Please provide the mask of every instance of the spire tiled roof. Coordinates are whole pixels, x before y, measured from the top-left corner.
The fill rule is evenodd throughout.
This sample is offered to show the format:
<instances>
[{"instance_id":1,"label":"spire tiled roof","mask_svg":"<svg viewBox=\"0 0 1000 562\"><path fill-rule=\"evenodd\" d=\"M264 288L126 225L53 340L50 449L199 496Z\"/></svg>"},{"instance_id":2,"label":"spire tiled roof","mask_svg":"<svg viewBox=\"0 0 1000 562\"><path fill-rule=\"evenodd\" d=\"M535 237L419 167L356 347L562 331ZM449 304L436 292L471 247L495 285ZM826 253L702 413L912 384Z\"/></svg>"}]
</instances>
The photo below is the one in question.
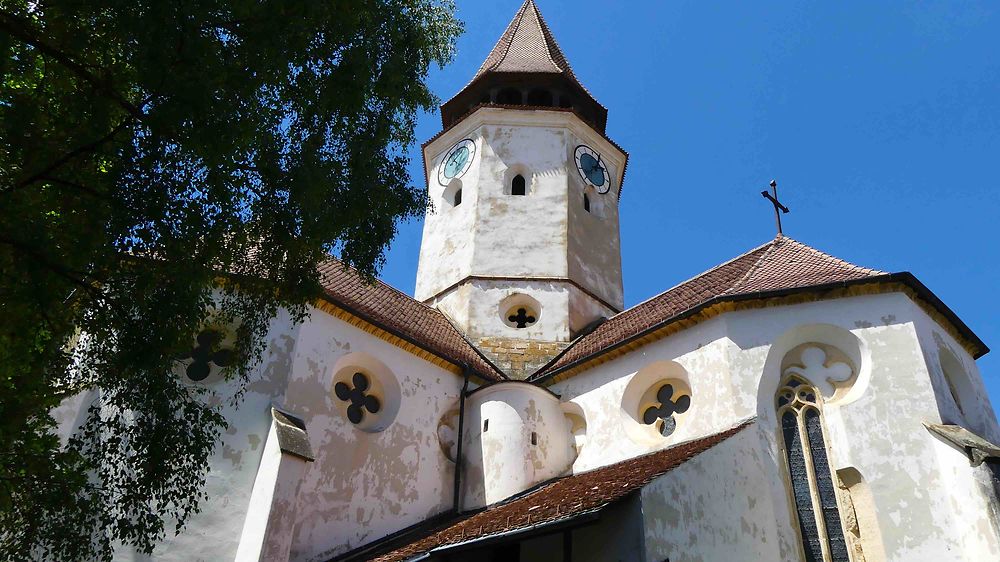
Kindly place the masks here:
<instances>
[{"instance_id":1,"label":"spire tiled roof","mask_svg":"<svg viewBox=\"0 0 1000 562\"><path fill-rule=\"evenodd\" d=\"M533 0L526 0L514 17L474 77L473 81L488 72L535 73L549 73L564 74L583 88L576 78L565 56L556 42Z\"/></svg>"},{"instance_id":2,"label":"spire tiled roof","mask_svg":"<svg viewBox=\"0 0 1000 562\"><path fill-rule=\"evenodd\" d=\"M466 86L441 106L443 124L446 129L479 104L488 103L490 90L500 87L530 87L545 90L555 89L567 95L565 107L570 107L599 132L604 134L607 118L607 109L601 105L578 79L533 0L525 0L481 66ZM552 105L534 106L529 104L517 104L538 109Z\"/></svg>"},{"instance_id":3,"label":"spire tiled roof","mask_svg":"<svg viewBox=\"0 0 1000 562\"><path fill-rule=\"evenodd\" d=\"M855 265L827 254L787 237L779 236L771 241L680 284L644 302L613 316L590 333L581 337L551 363L528 379L535 380L630 340L709 302L769 293L890 276L886 272Z\"/></svg>"},{"instance_id":4,"label":"spire tiled roof","mask_svg":"<svg viewBox=\"0 0 1000 562\"><path fill-rule=\"evenodd\" d=\"M494 381L506 378L478 352L452 324L442 312L417 300L378 280L368 283L353 269L345 266L339 261L332 258L319 266L320 281L326 295L326 299L339 308L383 330L457 366L467 366L482 378Z\"/></svg>"}]
</instances>

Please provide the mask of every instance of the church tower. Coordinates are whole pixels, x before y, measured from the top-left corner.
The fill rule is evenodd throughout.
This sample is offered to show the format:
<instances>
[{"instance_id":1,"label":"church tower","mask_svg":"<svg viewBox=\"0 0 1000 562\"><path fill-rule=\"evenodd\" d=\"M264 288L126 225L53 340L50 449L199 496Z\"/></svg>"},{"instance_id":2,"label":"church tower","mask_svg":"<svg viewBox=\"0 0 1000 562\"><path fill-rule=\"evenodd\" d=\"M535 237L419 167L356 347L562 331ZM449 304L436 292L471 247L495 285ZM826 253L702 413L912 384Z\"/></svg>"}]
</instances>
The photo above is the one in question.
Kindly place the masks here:
<instances>
[{"instance_id":1,"label":"church tower","mask_svg":"<svg viewBox=\"0 0 1000 562\"><path fill-rule=\"evenodd\" d=\"M426 215L415 290L416 298L445 312L472 342L512 376L523 375L548 361L574 338L623 308L618 205L628 155L605 135L607 112L577 79L533 1L526 0L469 84L441 107L443 131L422 146L428 190L433 207Z\"/></svg>"}]
</instances>

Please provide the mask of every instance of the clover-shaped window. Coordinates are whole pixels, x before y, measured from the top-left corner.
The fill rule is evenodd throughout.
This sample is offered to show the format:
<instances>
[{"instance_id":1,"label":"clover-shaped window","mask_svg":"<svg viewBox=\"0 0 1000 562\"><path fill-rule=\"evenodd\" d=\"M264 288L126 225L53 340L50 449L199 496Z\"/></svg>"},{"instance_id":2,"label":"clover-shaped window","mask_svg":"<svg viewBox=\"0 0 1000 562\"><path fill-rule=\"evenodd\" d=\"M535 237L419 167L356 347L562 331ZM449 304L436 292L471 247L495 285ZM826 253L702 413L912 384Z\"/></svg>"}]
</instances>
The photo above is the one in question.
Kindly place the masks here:
<instances>
[{"instance_id":1,"label":"clover-shaped window","mask_svg":"<svg viewBox=\"0 0 1000 562\"><path fill-rule=\"evenodd\" d=\"M377 414L381 408L381 402L377 397L369 393L371 386L369 378L363 372L355 372L352 378L353 387L346 382L337 382L334 389L337 398L345 402L349 402L347 409L347 416L350 422L356 425L360 424L364 419L366 411L372 414Z\"/></svg>"},{"instance_id":2,"label":"clover-shaped window","mask_svg":"<svg viewBox=\"0 0 1000 562\"><path fill-rule=\"evenodd\" d=\"M677 422L674 414L682 414L689 409L691 401L690 396L676 390L673 384L668 383L662 385L656 393L656 399L657 403L646 408L642 415L643 424L654 425L662 436L670 436L676 428Z\"/></svg>"},{"instance_id":3,"label":"clover-shaped window","mask_svg":"<svg viewBox=\"0 0 1000 562\"><path fill-rule=\"evenodd\" d=\"M519 329L525 328L534 324L537 320L536 314L529 308L525 306L519 306L512 309L508 312L507 320L510 325Z\"/></svg>"},{"instance_id":4,"label":"clover-shaped window","mask_svg":"<svg viewBox=\"0 0 1000 562\"><path fill-rule=\"evenodd\" d=\"M189 380L197 382L205 380L212 372L213 365L219 368L229 367L233 362L235 355L232 348L224 346L225 335L222 331L214 329L204 329L197 335L195 347L180 360L191 360L184 372Z\"/></svg>"}]
</instances>

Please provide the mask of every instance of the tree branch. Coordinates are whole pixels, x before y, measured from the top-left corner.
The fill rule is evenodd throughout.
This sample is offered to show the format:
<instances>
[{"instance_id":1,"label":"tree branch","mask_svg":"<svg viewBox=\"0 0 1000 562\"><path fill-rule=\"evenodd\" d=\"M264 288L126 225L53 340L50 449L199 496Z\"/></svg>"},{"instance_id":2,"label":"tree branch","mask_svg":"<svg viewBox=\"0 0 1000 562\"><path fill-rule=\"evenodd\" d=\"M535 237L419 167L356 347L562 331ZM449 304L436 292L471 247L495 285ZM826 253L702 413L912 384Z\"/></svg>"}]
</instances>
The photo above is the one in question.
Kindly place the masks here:
<instances>
[{"instance_id":1,"label":"tree branch","mask_svg":"<svg viewBox=\"0 0 1000 562\"><path fill-rule=\"evenodd\" d=\"M30 23L21 18L0 12L0 29L6 31L13 37L20 40L52 58L116 102L130 115L137 120L142 120L144 114L141 109L124 98L105 81L96 76L82 65L55 47L48 44L28 30L32 27Z\"/></svg>"},{"instance_id":2,"label":"tree branch","mask_svg":"<svg viewBox=\"0 0 1000 562\"><path fill-rule=\"evenodd\" d=\"M0 192L0 194L7 194L45 178L52 172L69 162L82 155L93 151L98 147L111 139L133 122L133 118L127 118L108 133L100 138L92 142L77 148L57 159L41 170L16 183L11 187Z\"/></svg>"}]
</instances>

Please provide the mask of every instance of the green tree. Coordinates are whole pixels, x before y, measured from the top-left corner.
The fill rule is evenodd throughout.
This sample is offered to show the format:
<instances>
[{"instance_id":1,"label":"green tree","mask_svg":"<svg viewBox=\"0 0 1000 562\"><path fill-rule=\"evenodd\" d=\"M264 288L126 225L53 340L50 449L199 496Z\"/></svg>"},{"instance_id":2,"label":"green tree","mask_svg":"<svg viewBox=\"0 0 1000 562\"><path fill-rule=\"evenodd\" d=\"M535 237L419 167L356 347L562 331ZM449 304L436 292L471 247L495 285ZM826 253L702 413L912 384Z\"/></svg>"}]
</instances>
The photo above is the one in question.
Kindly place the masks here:
<instances>
[{"instance_id":1,"label":"green tree","mask_svg":"<svg viewBox=\"0 0 1000 562\"><path fill-rule=\"evenodd\" d=\"M331 252L368 275L375 275L398 220L421 213L426 203L422 191L409 186L404 149L412 143L415 115L437 103L424 82L430 65L447 63L461 28L450 0L0 0L0 449L0 558L107 559L117 541L149 553L166 533L178 531L198 508L207 462L226 420L176 378L176 363L205 322L236 322L236 360L227 375L245 380L260 360L269 321L283 308L300 321L321 291L315 266ZM86 392L98 397L79 431L67 444L59 441L50 411L65 398Z\"/></svg>"}]
</instances>

